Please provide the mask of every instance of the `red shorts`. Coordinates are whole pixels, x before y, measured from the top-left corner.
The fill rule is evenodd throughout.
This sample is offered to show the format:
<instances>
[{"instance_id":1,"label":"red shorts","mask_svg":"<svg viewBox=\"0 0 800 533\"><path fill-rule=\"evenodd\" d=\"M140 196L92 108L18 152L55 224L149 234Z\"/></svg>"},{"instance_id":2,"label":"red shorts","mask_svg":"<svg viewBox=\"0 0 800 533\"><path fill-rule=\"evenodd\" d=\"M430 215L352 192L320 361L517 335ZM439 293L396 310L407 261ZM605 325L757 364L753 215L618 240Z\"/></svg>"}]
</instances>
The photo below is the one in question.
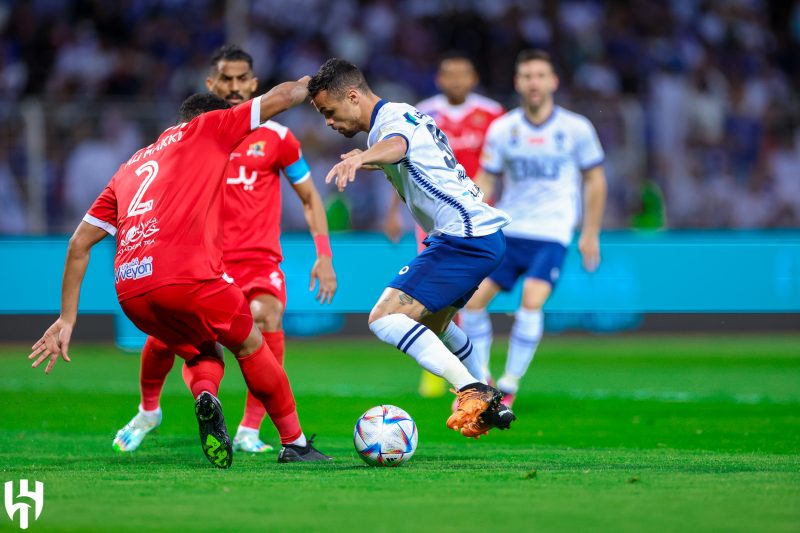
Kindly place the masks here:
<instances>
[{"instance_id":1,"label":"red shorts","mask_svg":"<svg viewBox=\"0 0 800 533\"><path fill-rule=\"evenodd\" d=\"M243 292L247 300L251 301L260 294L268 294L277 298L285 308L286 304L286 294L285 277L278 263L270 259L261 257L234 261L225 261L225 267L226 273Z\"/></svg>"},{"instance_id":2,"label":"red shorts","mask_svg":"<svg viewBox=\"0 0 800 533\"><path fill-rule=\"evenodd\" d=\"M229 348L237 347L244 343L253 326L253 320L248 303L239 288L220 279L213 281L164 286L120 302L122 309L131 321L144 332L164 342L177 354L187 360L199 354L214 353L214 344L218 342Z\"/></svg>"}]
</instances>

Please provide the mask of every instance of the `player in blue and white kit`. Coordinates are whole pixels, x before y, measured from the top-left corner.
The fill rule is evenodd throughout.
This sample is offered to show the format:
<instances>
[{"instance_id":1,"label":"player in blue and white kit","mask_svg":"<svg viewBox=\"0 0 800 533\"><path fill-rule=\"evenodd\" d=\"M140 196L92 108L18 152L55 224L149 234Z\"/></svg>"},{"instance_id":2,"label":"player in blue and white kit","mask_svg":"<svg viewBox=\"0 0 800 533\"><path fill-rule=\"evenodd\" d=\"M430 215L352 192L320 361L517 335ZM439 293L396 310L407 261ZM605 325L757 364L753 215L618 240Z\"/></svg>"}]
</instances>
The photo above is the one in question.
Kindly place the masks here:
<instances>
[{"instance_id":1,"label":"player in blue and white kit","mask_svg":"<svg viewBox=\"0 0 800 533\"><path fill-rule=\"evenodd\" d=\"M505 248L505 239L500 229L509 223L509 215L482 202L482 192L471 181L453 155L446 137L431 118L407 104L386 102L372 92L357 66L339 59L329 59L309 81L309 95L329 127L350 138L362 131L368 132L368 150L351 150L327 175L326 182L335 181L341 191L355 178L357 169L381 169L410 210L415 220L427 233L426 250L405 266L389 284L370 313L369 326L376 336L412 357L425 369L451 383L457 391L457 407L447 421L449 427L468 437L479 437L493 427L506 429L514 419L513 413L500 403L501 394L475 376L481 369L468 338L452 321L454 315L470 298L480 282L500 264Z\"/></svg>"},{"instance_id":2,"label":"player in blue and white kit","mask_svg":"<svg viewBox=\"0 0 800 533\"><path fill-rule=\"evenodd\" d=\"M597 268L600 257L599 236L606 196L606 181L602 165L604 153L594 128L588 119L554 104L553 95L559 84L549 54L536 49L521 52L516 61L515 88L522 100L522 105L494 121L487 134L477 183L490 195L496 177L503 175L503 189L497 207L511 214L512 223L503 230L507 238L507 250L503 262L482 284L461 314L461 325L472 341L480 359L484 362L480 377L489 380L488 365L493 326L485 309L499 291L510 291L520 277L524 278L522 301L515 315L505 370L496 385L504 394L503 403L509 406L513 403L520 380L526 372L542 336L543 326L542 308L557 282L568 246L579 217L582 180L583 188L583 223L578 246L586 269L591 272Z\"/></svg>"}]
</instances>

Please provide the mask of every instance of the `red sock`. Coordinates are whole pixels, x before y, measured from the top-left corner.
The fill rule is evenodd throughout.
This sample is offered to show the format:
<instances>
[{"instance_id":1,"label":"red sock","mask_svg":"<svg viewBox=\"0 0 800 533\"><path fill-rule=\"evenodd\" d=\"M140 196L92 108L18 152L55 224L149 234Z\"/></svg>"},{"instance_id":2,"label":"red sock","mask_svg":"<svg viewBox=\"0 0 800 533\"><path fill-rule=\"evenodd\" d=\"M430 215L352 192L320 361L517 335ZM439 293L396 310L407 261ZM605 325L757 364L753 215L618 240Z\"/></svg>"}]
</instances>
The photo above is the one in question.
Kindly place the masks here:
<instances>
[{"instance_id":1,"label":"red sock","mask_svg":"<svg viewBox=\"0 0 800 533\"><path fill-rule=\"evenodd\" d=\"M142 351L141 358L140 381L141 403L142 409L149 411L155 410L159 408L161 394L165 380L174 363L175 357L172 351L166 344L152 336L148 336Z\"/></svg>"},{"instance_id":2,"label":"red sock","mask_svg":"<svg viewBox=\"0 0 800 533\"><path fill-rule=\"evenodd\" d=\"M276 331L274 332L266 332L262 334L264 338L274 356L280 365L283 366L284 362L284 352L285 348L284 343L285 337L283 331Z\"/></svg>"},{"instance_id":3,"label":"red sock","mask_svg":"<svg viewBox=\"0 0 800 533\"><path fill-rule=\"evenodd\" d=\"M261 401L254 397L252 393L248 389L247 393L244 414L240 424L241 426L258 430L266 414L266 411Z\"/></svg>"},{"instance_id":4,"label":"red sock","mask_svg":"<svg viewBox=\"0 0 800 533\"><path fill-rule=\"evenodd\" d=\"M220 382L224 374L224 362L216 356L199 355L184 363L182 370L182 375L194 398L197 398L201 393L205 391L209 392L215 396L218 396Z\"/></svg>"},{"instance_id":5,"label":"red sock","mask_svg":"<svg viewBox=\"0 0 800 533\"><path fill-rule=\"evenodd\" d=\"M260 400L277 429L283 444L292 442L300 437L302 432L296 410L296 406L288 379L283 369L269 349L265 341L258 350L250 355L237 359L248 387L254 397Z\"/></svg>"},{"instance_id":6,"label":"red sock","mask_svg":"<svg viewBox=\"0 0 800 533\"><path fill-rule=\"evenodd\" d=\"M263 404L248 391L246 398L245 411L240 425L244 427L255 429L259 429L266 414ZM284 331L264 332L263 337L273 355L280 365L283 366L284 346Z\"/></svg>"}]
</instances>

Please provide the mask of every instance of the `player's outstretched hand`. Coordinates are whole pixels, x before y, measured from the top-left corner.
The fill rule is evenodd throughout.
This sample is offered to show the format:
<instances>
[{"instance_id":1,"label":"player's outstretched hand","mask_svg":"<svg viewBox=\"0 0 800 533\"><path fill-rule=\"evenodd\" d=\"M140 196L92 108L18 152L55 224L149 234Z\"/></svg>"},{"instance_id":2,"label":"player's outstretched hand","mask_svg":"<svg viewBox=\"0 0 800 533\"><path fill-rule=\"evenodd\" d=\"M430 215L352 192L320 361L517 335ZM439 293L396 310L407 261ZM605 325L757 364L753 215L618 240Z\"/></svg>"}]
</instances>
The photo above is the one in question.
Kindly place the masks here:
<instances>
[{"instance_id":1,"label":"player's outstretched hand","mask_svg":"<svg viewBox=\"0 0 800 533\"><path fill-rule=\"evenodd\" d=\"M327 256L323 255L318 257L311 271L309 291L313 291L318 279L319 282L319 289L315 298L322 304L330 303L337 289L337 279L332 264L332 259Z\"/></svg>"},{"instance_id":2,"label":"player's outstretched hand","mask_svg":"<svg viewBox=\"0 0 800 533\"><path fill-rule=\"evenodd\" d=\"M599 267L600 261L600 250L599 237L595 235L581 235L578 244L579 250L582 256L584 268L589 272L594 272Z\"/></svg>"},{"instance_id":3,"label":"player's outstretched hand","mask_svg":"<svg viewBox=\"0 0 800 533\"><path fill-rule=\"evenodd\" d=\"M72 362L68 355L68 349L74 324L67 321L60 317L46 331L41 339L36 342L32 347L32 352L28 357L29 361L35 359L31 368L37 368L43 361L50 359L44 372L49 375L60 356L67 362Z\"/></svg>"},{"instance_id":4,"label":"player's outstretched hand","mask_svg":"<svg viewBox=\"0 0 800 533\"><path fill-rule=\"evenodd\" d=\"M335 181L339 191L343 191L349 182L355 181L356 170L362 167L361 158L355 155L344 159L339 163L335 165L327 175L325 179L326 184Z\"/></svg>"},{"instance_id":5,"label":"player's outstretched hand","mask_svg":"<svg viewBox=\"0 0 800 533\"><path fill-rule=\"evenodd\" d=\"M360 149L355 149L345 154L340 154L340 159L344 160L360 154L364 151ZM383 170L379 165L371 164L362 164L360 168L366 170Z\"/></svg>"}]
</instances>

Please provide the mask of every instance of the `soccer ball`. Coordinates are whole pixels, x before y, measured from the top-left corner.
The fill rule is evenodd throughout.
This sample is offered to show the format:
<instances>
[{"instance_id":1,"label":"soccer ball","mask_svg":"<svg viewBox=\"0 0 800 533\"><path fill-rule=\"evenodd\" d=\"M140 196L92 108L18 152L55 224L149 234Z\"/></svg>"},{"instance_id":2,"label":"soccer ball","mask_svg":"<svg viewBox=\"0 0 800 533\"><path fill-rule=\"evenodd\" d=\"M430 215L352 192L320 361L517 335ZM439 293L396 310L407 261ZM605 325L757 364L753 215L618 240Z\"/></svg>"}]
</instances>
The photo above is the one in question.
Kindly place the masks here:
<instances>
[{"instance_id":1,"label":"soccer ball","mask_svg":"<svg viewBox=\"0 0 800 533\"><path fill-rule=\"evenodd\" d=\"M410 460L416 450L418 439L418 435L415 423L407 412L393 405L381 405L372 408L365 412L358 420L354 429L354 442L355 448L361 458L368 464L374 466L398 466Z\"/></svg>"}]
</instances>

